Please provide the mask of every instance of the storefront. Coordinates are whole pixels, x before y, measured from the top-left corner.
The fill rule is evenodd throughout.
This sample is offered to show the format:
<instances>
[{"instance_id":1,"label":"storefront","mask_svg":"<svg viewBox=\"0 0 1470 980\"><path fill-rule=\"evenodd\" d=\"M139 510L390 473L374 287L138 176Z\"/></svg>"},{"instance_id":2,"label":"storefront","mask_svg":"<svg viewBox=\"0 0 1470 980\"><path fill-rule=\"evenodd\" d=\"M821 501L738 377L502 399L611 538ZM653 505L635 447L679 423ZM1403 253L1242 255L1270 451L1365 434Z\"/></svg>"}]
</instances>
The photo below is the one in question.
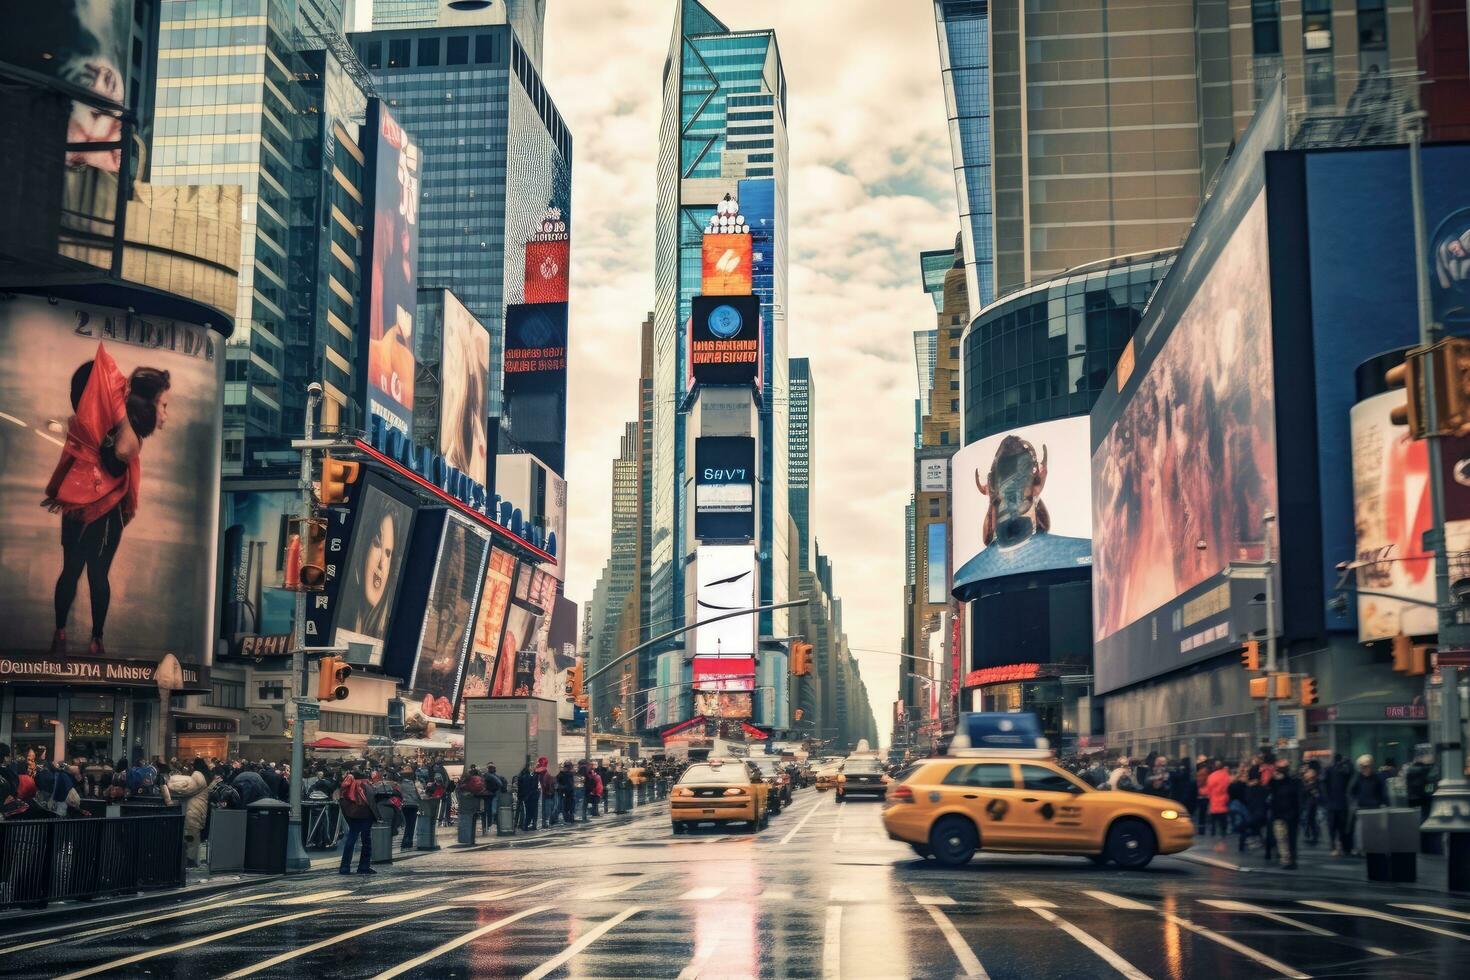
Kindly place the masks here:
<instances>
[{"instance_id":1,"label":"storefront","mask_svg":"<svg viewBox=\"0 0 1470 980\"><path fill-rule=\"evenodd\" d=\"M970 671L965 681L969 711L1030 712L1037 715L1043 733L1059 751L1070 752L1076 747L1079 738L1093 735L1090 702L1090 675L1086 666L1023 663Z\"/></svg>"},{"instance_id":2,"label":"storefront","mask_svg":"<svg viewBox=\"0 0 1470 980\"><path fill-rule=\"evenodd\" d=\"M175 755L182 760L191 760L195 758L226 760L231 756L231 741L237 738L239 725L233 718L186 716L175 715Z\"/></svg>"}]
</instances>

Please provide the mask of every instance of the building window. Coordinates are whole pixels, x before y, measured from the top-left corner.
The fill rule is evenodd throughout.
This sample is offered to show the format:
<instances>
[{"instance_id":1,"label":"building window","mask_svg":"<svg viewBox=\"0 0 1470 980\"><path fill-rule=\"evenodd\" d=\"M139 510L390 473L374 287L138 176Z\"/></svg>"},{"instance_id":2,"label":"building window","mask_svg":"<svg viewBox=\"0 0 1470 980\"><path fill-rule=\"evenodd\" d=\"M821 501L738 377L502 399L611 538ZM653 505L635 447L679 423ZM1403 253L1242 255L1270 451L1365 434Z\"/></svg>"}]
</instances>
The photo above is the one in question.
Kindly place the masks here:
<instances>
[{"instance_id":1,"label":"building window","mask_svg":"<svg viewBox=\"0 0 1470 980\"><path fill-rule=\"evenodd\" d=\"M321 711L319 729L339 733L369 735L387 735L387 717L339 712Z\"/></svg>"},{"instance_id":2,"label":"building window","mask_svg":"<svg viewBox=\"0 0 1470 980\"><path fill-rule=\"evenodd\" d=\"M475 38L475 64L492 64L496 62L495 41L495 36L491 34L477 34Z\"/></svg>"},{"instance_id":3,"label":"building window","mask_svg":"<svg viewBox=\"0 0 1470 980\"><path fill-rule=\"evenodd\" d=\"M948 355L950 359L957 359L959 355L959 349L957 345L950 346Z\"/></svg>"},{"instance_id":4,"label":"building window","mask_svg":"<svg viewBox=\"0 0 1470 980\"><path fill-rule=\"evenodd\" d=\"M1279 0L1252 0L1251 6L1252 22L1253 51L1255 56L1280 56L1280 25Z\"/></svg>"},{"instance_id":5,"label":"building window","mask_svg":"<svg viewBox=\"0 0 1470 980\"><path fill-rule=\"evenodd\" d=\"M244 709L244 682L213 678L211 682L211 690L204 700L205 705L214 707Z\"/></svg>"},{"instance_id":6,"label":"building window","mask_svg":"<svg viewBox=\"0 0 1470 980\"><path fill-rule=\"evenodd\" d=\"M440 62L440 39L436 37L426 37L420 39L418 45L418 66L438 66Z\"/></svg>"},{"instance_id":7,"label":"building window","mask_svg":"<svg viewBox=\"0 0 1470 980\"><path fill-rule=\"evenodd\" d=\"M940 516L940 503L938 497L931 497L928 502L929 516L936 518Z\"/></svg>"},{"instance_id":8,"label":"building window","mask_svg":"<svg viewBox=\"0 0 1470 980\"><path fill-rule=\"evenodd\" d=\"M452 36L446 39L446 65L464 65L469 63L469 36Z\"/></svg>"},{"instance_id":9,"label":"building window","mask_svg":"<svg viewBox=\"0 0 1470 980\"><path fill-rule=\"evenodd\" d=\"M954 391L960 390L959 380L956 378L951 378L949 382L949 390Z\"/></svg>"},{"instance_id":10,"label":"building window","mask_svg":"<svg viewBox=\"0 0 1470 980\"><path fill-rule=\"evenodd\" d=\"M951 399L950 404L950 410L953 412L959 412L959 399Z\"/></svg>"},{"instance_id":11,"label":"building window","mask_svg":"<svg viewBox=\"0 0 1470 980\"><path fill-rule=\"evenodd\" d=\"M411 40L406 39L389 39L388 44L388 68L400 68L407 67L410 62Z\"/></svg>"},{"instance_id":12,"label":"building window","mask_svg":"<svg viewBox=\"0 0 1470 980\"><path fill-rule=\"evenodd\" d=\"M1357 15L1359 46L1359 67L1362 74L1380 73L1388 70L1387 19L1384 0L1357 0Z\"/></svg>"},{"instance_id":13,"label":"building window","mask_svg":"<svg viewBox=\"0 0 1470 980\"><path fill-rule=\"evenodd\" d=\"M940 434L940 445L950 445L950 434L948 430L943 430Z\"/></svg>"},{"instance_id":14,"label":"building window","mask_svg":"<svg viewBox=\"0 0 1470 980\"><path fill-rule=\"evenodd\" d=\"M1332 106L1335 102L1335 74L1333 62L1332 7L1331 0L1303 0L1302 9L1303 51L1303 80L1309 108Z\"/></svg>"},{"instance_id":15,"label":"building window","mask_svg":"<svg viewBox=\"0 0 1470 980\"><path fill-rule=\"evenodd\" d=\"M365 47L364 58L366 65L369 69L377 69L382 67L382 45L380 41L374 40L367 42Z\"/></svg>"},{"instance_id":16,"label":"building window","mask_svg":"<svg viewBox=\"0 0 1470 980\"><path fill-rule=\"evenodd\" d=\"M258 683L258 701L283 701L285 696L284 680L272 680L261 679Z\"/></svg>"}]
</instances>

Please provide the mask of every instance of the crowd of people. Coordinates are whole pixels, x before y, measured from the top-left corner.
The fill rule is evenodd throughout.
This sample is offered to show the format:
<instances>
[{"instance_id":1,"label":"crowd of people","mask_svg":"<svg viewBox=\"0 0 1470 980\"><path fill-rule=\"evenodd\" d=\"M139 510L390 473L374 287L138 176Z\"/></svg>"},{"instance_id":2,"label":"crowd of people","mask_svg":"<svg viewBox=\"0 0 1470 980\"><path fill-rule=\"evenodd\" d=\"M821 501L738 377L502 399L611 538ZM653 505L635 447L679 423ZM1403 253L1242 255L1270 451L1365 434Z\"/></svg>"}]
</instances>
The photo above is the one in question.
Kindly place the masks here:
<instances>
[{"instance_id":1,"label":"crowd of people","mask_svg":"<svg viewBox=\"0 0 1470 980\"><path fill-rule=\"evenodd\" d=\"M1172 800L1193 818L1198 835L1220 838L1236 837L1238 852L1260 848L1266 861L1276 860L1285 869L1297 868L1299 837L1310 847L1324 840L1332 846L1332 857L1362 856L1355 832L1358 812L1396 805L1418 807L1425 816L1438 778L1431 754L1419 755L1401 772L1392 759L1377 767L1371 755L1360 755L1352 765L1338 753L1326 764L1314 758L1295 766L1264 748L1247 761L1231 763L1204 755L1171 763L1167 757L1152 753L1138 763L1123 756L1109 761L1100 756L1066 761L1069 769L1097 788L1141 792Z\"/></svg>"}]
</instances>

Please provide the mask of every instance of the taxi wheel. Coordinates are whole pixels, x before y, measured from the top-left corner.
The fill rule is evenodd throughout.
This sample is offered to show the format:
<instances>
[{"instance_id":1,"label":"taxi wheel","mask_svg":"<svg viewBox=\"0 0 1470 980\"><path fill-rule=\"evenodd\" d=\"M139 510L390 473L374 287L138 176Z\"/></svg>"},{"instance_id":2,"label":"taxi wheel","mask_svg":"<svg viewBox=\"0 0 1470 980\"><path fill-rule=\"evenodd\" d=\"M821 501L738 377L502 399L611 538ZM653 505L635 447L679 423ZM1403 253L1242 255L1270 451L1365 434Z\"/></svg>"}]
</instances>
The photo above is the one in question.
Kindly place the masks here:
<instances>
[{"instance_id":1,"label":"taxi wheel","mask_svg":"<svg viewBox=\"0 0 1470 980\"><path fill-rule=\"evenodd\" d=\"M1093 855L1088 855L1088 859L1094 864L1101 867L1106 865L1109 859L1106 854L1097 854Z\"/></svg>"},{"instance_id":2,"label":"taxi wheel","mask_svg":"<svg viewBox=\"0 0 1470 980\"><path fill-rule=\"evenodd\" d=\"M916 855L922 859L929 859L932 855L932 851L928 846L915 844L910 845Z\"/></svg>"},{"instance_id":3,"label":"taxi wheel","mask_svg":"<svg viewBox=\"0 0 1470 980\"><path fill-rule=\"evenodd\" d=\"M1157 847L1153 831L1145 822L1135 819L1124 819L1116 822L1109 830L1105 852L1106 857L1125 870L1139 870L1145 868L1155 855Z\"/></svg>"},{"instance_id":4,"label":"taxi wheel","mask_svg":"<svg viewBox=\"0 0 1470 980\"><path fill-rule=\"evenodd\" d=\"M967 864L972 858L979 845L978 834L973 824L964 818L951 816L939 820L931 830L929 841L929 849L941 864L953 867Z\"/></svg>"},{"instance_id":5,"label":"taxi wheel","mask_svg":"<svg viewBox=\"0 0 1470 980\"><path fill-rule=\"evenodd\" d=\"M683 823L677 821L672 823L672 833L676 835L683 833L684 829Z\"/></svg>"}]
</instances>

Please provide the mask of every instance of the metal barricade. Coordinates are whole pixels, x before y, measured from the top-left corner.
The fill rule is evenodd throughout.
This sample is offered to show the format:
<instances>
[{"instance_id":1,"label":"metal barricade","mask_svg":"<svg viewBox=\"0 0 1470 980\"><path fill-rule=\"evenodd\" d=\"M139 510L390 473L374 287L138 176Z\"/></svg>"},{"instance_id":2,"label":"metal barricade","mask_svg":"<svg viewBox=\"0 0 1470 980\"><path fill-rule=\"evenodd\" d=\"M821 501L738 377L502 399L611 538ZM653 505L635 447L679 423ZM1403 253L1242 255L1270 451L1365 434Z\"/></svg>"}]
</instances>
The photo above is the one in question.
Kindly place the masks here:
<instances>
[{"instance_id":1,"label":"metal barricade","mask_svg":"<svg viewBox=\"0 0 1470 980\"><path fill-rule=\"evenodd\" d=\"M0 822L0 908L19 906L42 907L53 900L82 899L168 887L181 887L184 883L184 839L183 815L175 811L153 815L102 818L19 820Z\"/></svg>"}]
</instances>

